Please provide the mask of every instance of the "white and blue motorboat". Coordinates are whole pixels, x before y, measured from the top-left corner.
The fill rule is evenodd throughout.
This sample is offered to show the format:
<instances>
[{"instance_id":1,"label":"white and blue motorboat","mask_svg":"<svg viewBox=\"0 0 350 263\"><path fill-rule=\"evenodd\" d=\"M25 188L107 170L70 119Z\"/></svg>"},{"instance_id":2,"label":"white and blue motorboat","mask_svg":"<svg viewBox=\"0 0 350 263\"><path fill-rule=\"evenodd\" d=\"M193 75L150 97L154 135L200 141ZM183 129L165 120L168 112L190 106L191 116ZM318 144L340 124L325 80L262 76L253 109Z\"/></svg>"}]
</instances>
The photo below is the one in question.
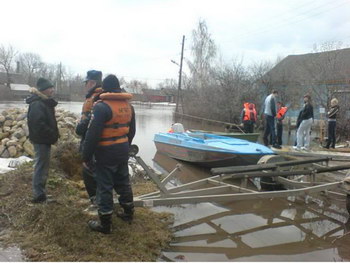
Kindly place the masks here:
<instances>
[{"instance_id":1,"label":"white and blue motorboat","mask_svg":"<svg viewBox=\"0 0 350 263\"><path fill-rule=\"evenodd\" d=\"M258 161L262 156L267 155L276 154L271 149L263 145L245 140L216 135L214 134L195 132L196 133L179 132L173 133L161 133L155 134L154 140L157 150L173 158L207 167L214 167L240 165L244 165L257 164Z\"/></svg>"}]
</instances>

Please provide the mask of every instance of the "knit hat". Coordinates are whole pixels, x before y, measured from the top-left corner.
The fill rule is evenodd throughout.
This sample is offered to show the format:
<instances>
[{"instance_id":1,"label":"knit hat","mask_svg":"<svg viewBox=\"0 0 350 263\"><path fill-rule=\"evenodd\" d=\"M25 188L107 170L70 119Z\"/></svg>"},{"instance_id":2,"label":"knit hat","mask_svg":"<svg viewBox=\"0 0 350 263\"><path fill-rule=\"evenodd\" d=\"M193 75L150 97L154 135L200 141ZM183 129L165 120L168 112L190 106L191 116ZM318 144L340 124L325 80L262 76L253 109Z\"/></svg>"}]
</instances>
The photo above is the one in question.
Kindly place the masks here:
<instances>
[{"instance_id":1,"label":"knit hat","mask_svg":"<svg viewBox=\"0 0 350 263\"><path fill-rule=\"evenodd\" d=\"M49 88L54 87L54 85L48 80L44 78L39 78L36 85L39 91L43 91Z\"/></svg>"},{"instance_id":2,"label":"knit hat","mask_svg":"<svg viewBox=\"0 0 350 263\"><path fill-rule=\"evenodd\" d=\"M102 85L102 89L105 91L116 91L120 90L120 86L118 78L114 75L108 75L103 81Z\"/></svg>"},{"instance_id":3,"label":"knit hat","mask_svg":"<svg viewBox=\"0 0 350 263\"><path fill-rule=\"evenodd\" d=\"M101 82L102 78L102 73L101 71L93 70L89 70L91 71L87 71L87 75L84 81L94 80L98 82Z\"/></svg>"}]
</instances>

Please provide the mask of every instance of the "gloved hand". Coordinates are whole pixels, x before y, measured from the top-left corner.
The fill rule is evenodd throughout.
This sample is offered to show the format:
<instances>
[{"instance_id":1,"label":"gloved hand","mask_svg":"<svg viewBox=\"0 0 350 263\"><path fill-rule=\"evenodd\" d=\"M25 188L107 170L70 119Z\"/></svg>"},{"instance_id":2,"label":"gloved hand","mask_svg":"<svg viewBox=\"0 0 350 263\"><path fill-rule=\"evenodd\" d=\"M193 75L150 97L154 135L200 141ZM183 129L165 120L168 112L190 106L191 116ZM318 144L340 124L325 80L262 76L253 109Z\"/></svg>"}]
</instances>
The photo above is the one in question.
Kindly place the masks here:
<instances>
[{"instance_id":1,"label":"gloved hand","mask_svg":"<svg viewBox=\"0 0 350 263\"><path fill-rule=\"evenodd\" d=\"M96 168L94 163L93 161L89 161L87 162L83 162L83 167L88 170L92 172L94 172Z\"/></svg>"}]
</instances>

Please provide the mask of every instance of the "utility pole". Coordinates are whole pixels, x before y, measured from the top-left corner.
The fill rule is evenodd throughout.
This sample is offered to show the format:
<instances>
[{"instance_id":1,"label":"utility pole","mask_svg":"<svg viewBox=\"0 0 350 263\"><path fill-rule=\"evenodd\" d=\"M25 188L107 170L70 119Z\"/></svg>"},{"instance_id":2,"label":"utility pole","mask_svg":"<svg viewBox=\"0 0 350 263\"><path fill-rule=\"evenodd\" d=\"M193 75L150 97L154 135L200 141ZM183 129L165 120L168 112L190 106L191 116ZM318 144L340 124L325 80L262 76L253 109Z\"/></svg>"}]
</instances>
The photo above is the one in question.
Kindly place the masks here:
<instances>
[{"instance_id":1,"label":"utility pole","mask_svg":"<svg viewBox=\"0 0 350 263\"><path fill-rule=\"evenodd\" d=\"M182 72L183 59L184 45L185 39L185 35L183 35L182 44L181 55L179 71L178 89L177 94L176 106L176 110L174 111L178 112L178 107L180 94L181 88ZM183 105L182 106L183 108Z\"/></svg>"},{"instance_id":2,"label":"utility pole","mask_svg":"<svg viewBox=\"0 0 350 263\"><path fill-rule=\"evenodd\" d=\"M62 64L60 61L59 68L59 90L62 94L62 84L61 80L62 72Z\"/></svg>"}]
</instances>

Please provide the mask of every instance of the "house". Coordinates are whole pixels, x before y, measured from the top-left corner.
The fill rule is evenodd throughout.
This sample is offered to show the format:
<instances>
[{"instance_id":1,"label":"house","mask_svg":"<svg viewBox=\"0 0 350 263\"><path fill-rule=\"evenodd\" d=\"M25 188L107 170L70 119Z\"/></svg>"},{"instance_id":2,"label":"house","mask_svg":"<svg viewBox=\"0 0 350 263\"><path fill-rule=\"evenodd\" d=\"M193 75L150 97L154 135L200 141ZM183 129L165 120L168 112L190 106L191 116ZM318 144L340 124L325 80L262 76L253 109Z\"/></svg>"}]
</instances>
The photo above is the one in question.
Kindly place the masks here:
<instances>
[{"instance_id":1,"label":"house","mask_svg":"<svg viewBox=\"0 0 350 263\"><path fill-rule=\"evenodd\" d=\"M29 88L30 90L30 86L26 84L12 84L11 82L10 86L11 92L15 100L16 99L22 99L26 98L30 95Z\"/></svg>"},{"instance_id":2,"label":"house","mask_svg":"<svg viewBox=\"0 0 350 263\"><path fill-rule=\"evenodd\" d=\"M162 88L164 89L143 89L142 91L144 95L144 99L147 101L152 102L165 102L174 103L176 99L176 93L174 90L170 89L166 89Z\"/></svg>"},{"instance_id":3,"label":"house","mask_svg":"<svg viewBox=\"0 0 350 263\"><path fill-rule=\"evenodd\" d=\"M280 99L285 103L290 105L292 110L288 113L296 116L302 106L304 94L309 93L312 97L315 110L315 118L319 117L319 111L327 107L331 98L339 94L338 90L350 90L350 48L331 51L305 54L301 55L289 55L280 62L265 75L263 77L260 83L262 87L262 91L266 95L270 93L272 89L278 90Z\"/></svg>"},{"instance_id":4,"label":"house","mask_svg":"<svg viewBox=\"0 0 350 263\"><path fill-rule=\"evenodd\" d=\"M124 93L125 92L132 94L132 99L130 100L135 101L144 101L144 95L141 93L135 93L135 90L133 90L127 87L123 86L121 87Z\"/></svg>"},{"instance_id":5,"label":"house","mask_svg":"<svg viewBox=\"0 0 350 263\"><path fill-rule=\"evenodd\" d=\"M165 88L163 89L162 89L164 94L168 97L166 98L167 102L176 103L176 99L177 97L178 91L177 89Z\"/></svg>"},{"instance_id":6,"label":"house","mask_svg":"<svg viewBox=\"0 0 350 263\"><path fill-rule=\"evenodd\" d=\"M10 73L9 75L10 79L10 83L22 84L26 84L25 80L23 76L23 75L16 73ZM8 81L6 72L0 72L0 85L6 85Z\"/></svg>"},{"instance_id":7,"label":"house","mask_svg":"<svg viewBox=\"0 0 350 263\"><path fill-rule=\"evenodd\" d=\"M7 85L8 81L8 77L6 73L4 72L0 72L0 99L10 99L8 100L17 99L21 99L27 97L29 94L29 87L26 83L25 85L25 80L23 76L20 74L15 73L11 73L9 74L10 82L10 90Z\"/></svg>"}]
</instances>

